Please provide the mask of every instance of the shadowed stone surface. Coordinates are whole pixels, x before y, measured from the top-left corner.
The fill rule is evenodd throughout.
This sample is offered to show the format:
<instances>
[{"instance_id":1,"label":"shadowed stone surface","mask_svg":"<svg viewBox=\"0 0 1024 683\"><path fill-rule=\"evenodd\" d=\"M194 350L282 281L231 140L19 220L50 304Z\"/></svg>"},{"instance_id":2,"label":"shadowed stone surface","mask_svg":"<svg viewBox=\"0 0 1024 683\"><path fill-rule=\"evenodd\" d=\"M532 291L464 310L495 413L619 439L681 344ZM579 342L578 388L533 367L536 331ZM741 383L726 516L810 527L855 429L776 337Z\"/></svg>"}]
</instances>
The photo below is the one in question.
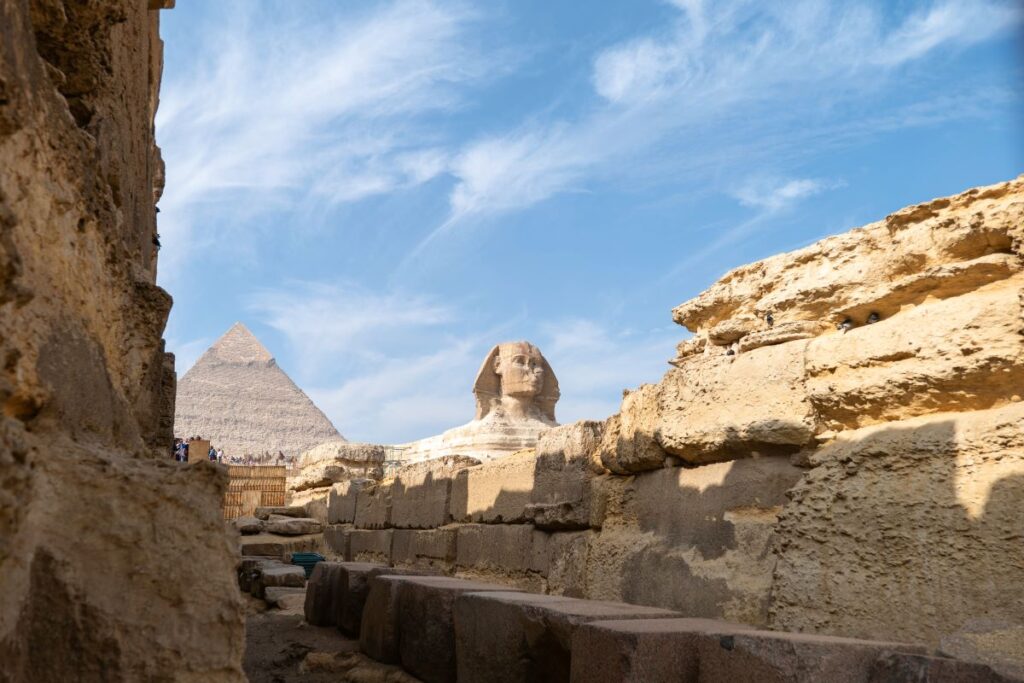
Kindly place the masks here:
<instances>
[{"instance_id":1,"label":"shadowed stone surface","mask_svg":"<svg viewBox=\"0 0 1024 683\"><path fill-rule=\"evenodd\" d=\"M460 596L455 602L453 611L457 644L458 680L500 683L567 682L570 677L570 651L573 633L579 625L592 621L607 620L666 618L680 615L668 610L609 602L580 600L536 594L494 592L490 593L470 593Z\"/></svg>"}]
</instances>

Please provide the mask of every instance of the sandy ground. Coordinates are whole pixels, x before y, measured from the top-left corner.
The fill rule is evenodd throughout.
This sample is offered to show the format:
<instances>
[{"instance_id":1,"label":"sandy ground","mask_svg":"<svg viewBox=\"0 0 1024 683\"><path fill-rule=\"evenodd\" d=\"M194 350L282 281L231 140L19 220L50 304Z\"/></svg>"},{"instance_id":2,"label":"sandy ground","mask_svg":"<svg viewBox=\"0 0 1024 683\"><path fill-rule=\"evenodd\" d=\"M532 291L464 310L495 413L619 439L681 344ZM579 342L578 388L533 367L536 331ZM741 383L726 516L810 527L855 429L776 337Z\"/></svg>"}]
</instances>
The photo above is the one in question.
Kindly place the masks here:
<instances>
[{"instance_id":1,"label":"sandy ground","mask_svg":"<svg viewBox=\"0 0 1024 683\"><path fill-rule=\"evenodd\" d=\"M399 668L376 663L359 653L358 641L347 638L335 628L311 626L304 621L301 610L301 599L289 600L285 609L263 610L263 602L253 599L250 605L251 610L246 622L246 649L243 662L244 671L251 683L318 683L322 682L381 683L419 683Z\"/></svg>"}]
</instances>

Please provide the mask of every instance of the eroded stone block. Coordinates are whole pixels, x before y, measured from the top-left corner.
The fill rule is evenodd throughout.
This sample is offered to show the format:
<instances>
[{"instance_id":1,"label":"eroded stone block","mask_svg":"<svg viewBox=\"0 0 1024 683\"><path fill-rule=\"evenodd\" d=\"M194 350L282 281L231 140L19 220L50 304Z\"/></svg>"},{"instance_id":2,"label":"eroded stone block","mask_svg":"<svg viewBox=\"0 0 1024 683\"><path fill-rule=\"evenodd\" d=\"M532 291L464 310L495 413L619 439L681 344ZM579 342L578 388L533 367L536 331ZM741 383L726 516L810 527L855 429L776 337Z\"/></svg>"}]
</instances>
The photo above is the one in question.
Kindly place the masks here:
<instances>
[{"instance_id":1,"label":"eroded stone block","mask_svg":"<svg viewBox=\"0 0 1024 683\"><path fill-rule=\"evenodd\" d=\"M355 479L337 483L331 486L328 498L327 523L332 524L350 524L355 522L357 498L359 492L372 484L371 480L361 479Z\"/></svg>"},{"instance_id":2,"label":"eroded stone block","mask_svg":"<svg viewBox=\"0 0 1024 683\"><path fill-rule=\"evenodd\" d=\"M354 561L378 562L384 564L390 564L391 558L391 548L393 529L379 530L354 529L348 532L349 557Z\"/></svg>"},{"instance_id":3,"label":"eroded stone block","mask_svg":"<svg viewBox=\"0 0 1024 683\"><path fill-rule=\"evenodd\" d=\"M446 577L397 577L398 596L394 606L397 626L399 658L403 668L427 683L456 680L456 644L452 608L457 597L468 592L509 591L506 586ZM379 577L385 581L393 577Z\"/></svg>"},{"instance_id":4,"label":"eroded stone block","mask_svg":"<svg viewBox=\"0 0 1024 683\"><path fill-rule=\"evenodd\" d=\"M321 533L323 528L320 522L311 518L282 518L276 519L272 518L263 523L263 533L291 536L297 536Z\"/></svg>"},{"instance_id":5,"label":"eroded stone block","mask_svg":"<svg viewBox=\"0 0 1024 683\"><path fill-rule=\"evenodd\" d=\"M454 525L444 528L425 530L396 529L393 533L392 550L392 562L396 565L408 565L436 568L442 571L447 571L455 560L457 529Z\"/></svg>"},{"instance_id":6,"label":"eroded stone block","mask_svg":"<svg viewBox=\"0 0 1024 683\"><path fill-rule=\"evenodd\" d=\"M336 607L342 580L342 563L334 562L319 562L314 566L313 571L307 583L304 606L304 614L306 622L315 626L337 626Z\"/></svg>"},{"instance_id":7,"label":"eroded stone block","mask_svg":"<svg viewBox=\"0 0 1024 683\"><path fill-rule=\"evenodd\" d=\"M334 610L333 619L340 630L351 637L358 637L362 620L363 609L369 592L368 581L375 571L388 570L386 566L377 563L361 562L338 562L336 592L332 605Z\"/></svg>"},{"instance_id":8,"label":"eroded stone block","mask_svg":"<svg viewBox=\"0 0 1024 683\"><path fill-rule=\"evenodd\" d=\"M568 681L570 676L570 652L573 632L581 625L591 621L662 618L680 616L668 610L610 602L583 600L545 595L501 592L466 593L455 600L453 610L456 639L458 679L468 681L487 681L491 683L529 683L535 681Z\"/></svg>"},{"instance_id":9,"label":"eroded stone block","mask_svg":"<svg viewBox=\"0 0 1024 683\"><path fill-rule=\"evenodd\" d=\"M461 568L485 571L490 570L504 573L547 572L547 534L528 524L505 525L491 524L467 524L458 526L456 548L456 564Z\"/></svg>"},{"instance_id":10,"label":"eroded stone block","mask_svg":"<svg viewBox=\"0 0 1024 683\"><path fill-rule=\"evenodd\" d=\"M391 522L391 485L374 485L362 489L357 492L356 497L355 526L362 529L379 529L389 527Z\"/></svg>"},{"instance_id":11,"label":"eroded stone block","mask_svg":"<svg viewBox=\"0 0 1024 683\"><path fill-rule=\"evenodd\" d=\"M469 468L457 473L452 498L452 516L458 522L521 523L526 521L525 507L531 502L534 486L535 457L533 450L525 450L475 467Z\"/></svg>"},{"instance_id":12,"label":"eroded stone block","mask_svg":"<svg viewBox=\"0 0 1024 683\"><path fill-rule=\"evenodd\" d=\"M275 564L273 565L260 567L258 572L256 572L252 583L252 594L256 597L263 598L267 587L295 587L300 588L305 586L306 580L305 572L303 568L295 565Z\"/></svg>"},{"instance_id":13,"label":"eroded stone block","mask_svg":"<svg viewBox=\"0 0 1024 683\"><path fill-rule=\"evenodd\" d=\"M452 480L449 476L437 475L427 468L413 467L402 470L391 486L391 512L390 525L399 528L424 529L442 526L450 520L450 507L452 488Z\"/></svg>"}]
</instances>

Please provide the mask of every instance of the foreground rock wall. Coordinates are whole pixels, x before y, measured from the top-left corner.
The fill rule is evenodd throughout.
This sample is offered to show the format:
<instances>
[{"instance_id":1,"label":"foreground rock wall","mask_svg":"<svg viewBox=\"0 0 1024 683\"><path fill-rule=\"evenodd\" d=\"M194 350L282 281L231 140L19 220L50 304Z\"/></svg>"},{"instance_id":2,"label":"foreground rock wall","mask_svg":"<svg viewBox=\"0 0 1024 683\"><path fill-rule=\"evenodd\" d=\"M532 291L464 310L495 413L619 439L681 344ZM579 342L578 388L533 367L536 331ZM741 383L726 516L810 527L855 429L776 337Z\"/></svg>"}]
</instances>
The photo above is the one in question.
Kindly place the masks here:
<instances>
[{"instance_id":1,"label":"foreground rock wall","mask_svg":"<svg viewBox=\"0 0 1024 683\"><path fill-rule=\"evenodd\" d=\"M780 629L934 644L962 627L978 633L978 620L1015 624L1024 612L1024 403L1024 317L1022 313L1024 210L1024 178L905 209L877 223L737 270L673 312L695 335L681 344L663 381L626 393L620 413L603 422L583 422L552 429L533 450L447 474L401 471L392 482L337 485L331 493L326 538L333 552L350 560L372 560L500 581L530 590L672 608L689 617L713 617Z\"/></svg>"},{"instance_id":2,"label":"foreground rock wall","mask_svg":"<svg viewBox=\"0 0 1024 683\"><path fill-rule=\"evenodd\" d=\"M169 410L173 410L173 361L164 354L161 336L172 301L155 283L156 225L154 205L162 186L162 163L152 135L162 59L156 8L164 3L144 0L86 3L51 0L0 0L0 331L0 403L0 594L0 680L241 680L242 621L232 569L232 549L220 519L219 505L226 479L209 466L184 467L170 462Z\"/></svg>"}]
</instances>

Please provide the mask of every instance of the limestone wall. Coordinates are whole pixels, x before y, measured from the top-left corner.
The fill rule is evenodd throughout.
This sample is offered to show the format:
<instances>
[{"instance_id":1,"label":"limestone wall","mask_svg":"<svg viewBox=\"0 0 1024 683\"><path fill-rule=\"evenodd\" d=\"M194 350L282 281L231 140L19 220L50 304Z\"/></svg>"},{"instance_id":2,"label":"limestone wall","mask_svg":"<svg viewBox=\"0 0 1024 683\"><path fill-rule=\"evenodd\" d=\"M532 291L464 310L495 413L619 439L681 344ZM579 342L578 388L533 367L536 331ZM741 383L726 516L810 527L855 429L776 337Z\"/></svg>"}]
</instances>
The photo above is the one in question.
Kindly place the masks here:
<instances>
[{"instance_id":1,"label":"limestone wall","mask_svg":"<svg viewBox=\"0 0 1024 683\"><path fill-rule=\"evenodd\" d=\"M689 617L713 617L789 630L932 644L979 619L1018 623L1024 610L1024 403L1024 318L1022 314L1024 177L905 209L875 224L730 272L700 296L675 308L674 317L694 334L680 345L663 380L625 394L620 413L602 422L582 422L549 431L533 450L446 474L403 470L390 482L335 485L327 512L329 547L346 559L380 561L499 581L530 590L672 608Z\"/></svg>"},{"instance_id":2,"label":"limestone wall","mask_svg":"<svg viewBox=\"0 0 1024 683\"><path fill-rule=\"evenodd\" d=\"M162 59L156 7L174 2L113 0L96 4L55 0L0 0L0 358L0 594L0 680L242 680L240 599L234 585L231 543L224 533L219 508L226 479L209 465L183 466L170 461L170 413L173 409L173 361L164 354L162 334L172 300L156 285L155 202L162 189L162 163L152 135Z\"/></svg>"},{"instance_id":3,"label":"limestone wall","mask_svg":"<svg viewBox=\"0 0 1024 683\"><path fill-rule=\"evenodd\" d=\"M769 548L786 493L804 474L785 457L770 456L695 468L668 468L629 477L593 472L588 453L578 445L599 443L601 424L584 422L556 428L542 438L537 450L526 450L497 461L438 472L418 466L400 470L396 479L382 482L345 482L334 486L326 515L331 525L324 536L329 550L344 559L382 562L498 581L532 591L670 607L694 616L715 617L766 625L774 564Z\"/></svg>"}]
</instances>

